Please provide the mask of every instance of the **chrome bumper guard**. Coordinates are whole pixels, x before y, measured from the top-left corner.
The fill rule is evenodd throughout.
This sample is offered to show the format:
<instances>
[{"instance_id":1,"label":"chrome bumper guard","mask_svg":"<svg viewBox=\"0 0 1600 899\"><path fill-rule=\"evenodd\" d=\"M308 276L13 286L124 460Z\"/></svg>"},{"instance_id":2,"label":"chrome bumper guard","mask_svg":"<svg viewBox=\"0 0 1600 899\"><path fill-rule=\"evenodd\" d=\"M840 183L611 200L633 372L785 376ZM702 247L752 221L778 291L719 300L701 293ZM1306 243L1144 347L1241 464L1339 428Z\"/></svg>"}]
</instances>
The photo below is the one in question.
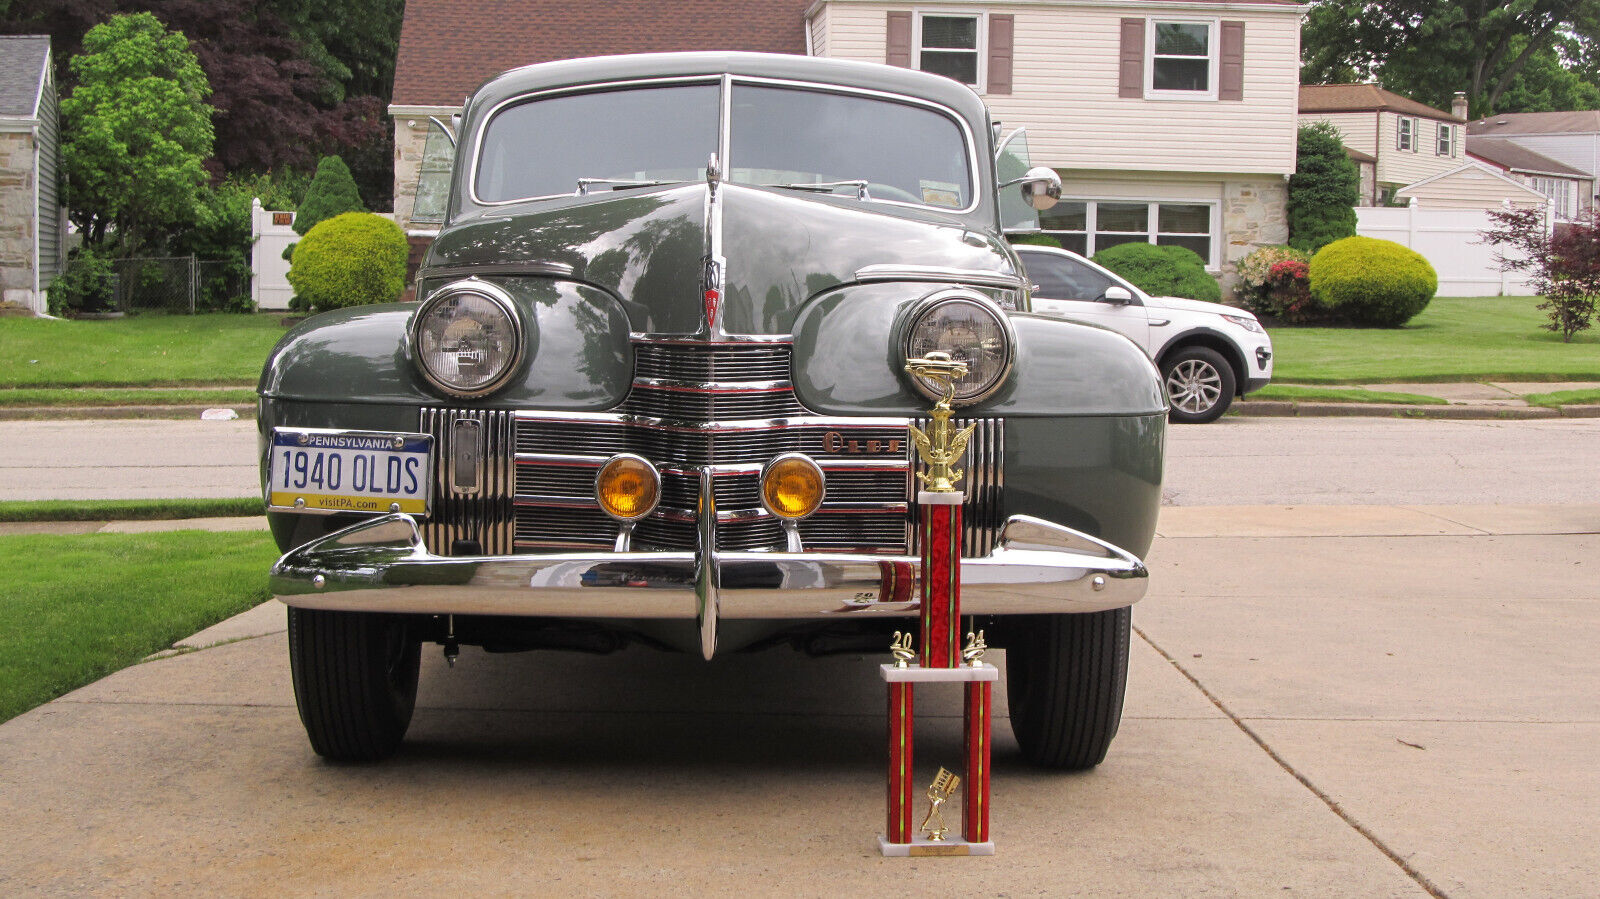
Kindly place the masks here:
<instances>
[{"instance_id":1,"label":"chrome bumper guard","mask_svg":"<svg viewBox=\"0 0 1600 899\"><path fill-rule=\"evenodd\" d=\"M707 551L715 545L713 529L702 520L700 551L545 554L449 557L430 554L411 516L397 513L375 518L310 542L284 555L272 570L271 590L283 603L300 608L404 613L571 617L606 619L697 619L704 657L714 654L718 619L821 619L836 616L910 616L918 613L919 557L816 553ZM1140 600L1147 587L1147 569L1135 555L1086 534L1036 518L1014 515L1004 524L997 546L987 555L962 561L961 607L964 614L1086 613L1128 606Z\"/></svg>"}]
</instances>

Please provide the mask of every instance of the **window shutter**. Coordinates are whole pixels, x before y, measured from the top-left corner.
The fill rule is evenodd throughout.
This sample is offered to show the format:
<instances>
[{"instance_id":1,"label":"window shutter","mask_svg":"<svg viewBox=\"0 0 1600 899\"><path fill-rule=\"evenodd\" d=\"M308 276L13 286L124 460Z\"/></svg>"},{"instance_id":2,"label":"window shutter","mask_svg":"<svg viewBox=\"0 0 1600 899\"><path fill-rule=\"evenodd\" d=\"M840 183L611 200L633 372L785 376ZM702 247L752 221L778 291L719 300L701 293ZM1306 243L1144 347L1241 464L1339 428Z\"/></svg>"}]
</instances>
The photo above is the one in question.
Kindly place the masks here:
<instances>
[{"instance_id":1,"label":"window shutter","mask_svg":"<svg viewBox=\"0 0 1600 899\"><path fill-rule=\"evenodd\" d=\"M1141 18L1122 18L1121 23L1121 42L1119 64L1119 81L1118 96L1122 98L1141 98L1143 94L1144 55L1145 43L1145 20Z\"/></svg>"},{"instance_id":2,"label":"window shutter","mask_svg":"<svg viewBox=\"0 0 1600 899\"><path fill-rule=\"evenodd\" d=\"M1012 93L1014 15L991 15L988 19L989 35L986 92L990 94L1008 95Z\"/></svg>"},{"instance_id":3,"label":"window shutter","mask_svg":"<svg viewBox=\"0 0 1600 899\"><path fill-rule=\"evenodd\" d=\"M886 50L886 64L894 66L911 68L912 13L905 11L892 11L887 13Z\"/></svg>"},{"instance_id":4,"label":"window shutter","mask_svg":"<svg viewBox=\"0 0 1600 899\"><path fill-rule=\"evenodd\" d=\"M1245 23L1237 21L1223 21L1221 27L1219 81L1218 100L1229 101L1243 101L1244 62L1243 64Z\"/></svg>"}]
</instances>

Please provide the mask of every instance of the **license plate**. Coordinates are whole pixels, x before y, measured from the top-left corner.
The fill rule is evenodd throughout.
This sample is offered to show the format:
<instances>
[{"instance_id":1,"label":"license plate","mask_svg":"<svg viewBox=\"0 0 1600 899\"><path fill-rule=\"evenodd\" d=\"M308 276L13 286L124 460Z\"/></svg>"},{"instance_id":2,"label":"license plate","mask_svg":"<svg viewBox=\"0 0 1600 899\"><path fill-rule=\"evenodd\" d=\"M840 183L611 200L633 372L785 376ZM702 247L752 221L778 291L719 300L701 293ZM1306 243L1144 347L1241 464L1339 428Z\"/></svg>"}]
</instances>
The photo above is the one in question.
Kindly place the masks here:
<instances>
[{"instance_id":1,"label":"license plate","mask_svg":"<svg viewBox=\"0 0 1600 899\"><path fill-rule=\"evenodd\" d=\"M272 437L267 488L268 508L329 511L426 514L429 507L432 436L427 434L316 429L274 428Z\"/></svg>"}]
</instances>

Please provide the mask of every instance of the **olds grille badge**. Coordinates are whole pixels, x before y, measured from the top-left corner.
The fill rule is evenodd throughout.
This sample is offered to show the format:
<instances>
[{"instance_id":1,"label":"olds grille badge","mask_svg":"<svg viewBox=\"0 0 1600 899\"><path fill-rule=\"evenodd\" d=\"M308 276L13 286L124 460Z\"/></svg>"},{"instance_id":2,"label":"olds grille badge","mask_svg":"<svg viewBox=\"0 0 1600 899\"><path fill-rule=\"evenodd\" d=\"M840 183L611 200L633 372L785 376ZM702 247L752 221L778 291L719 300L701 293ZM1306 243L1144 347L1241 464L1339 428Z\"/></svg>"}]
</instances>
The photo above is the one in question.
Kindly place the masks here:
<instances>
[{"instance_id":1,"label":"olds grille badge","mask_svg":"<svg viewBox=\"0 0 1600 899\"><path fill-rule=\"evenodd\" d=\"M702 284L706 321L709 328L715 330L721 302L722 273L720 264L715 259L705 258L703 267Z\"/></svg>"},{"instance_id":2,"label":"olds grille badge","mask_svg":"<svg viewBox=\"0 0 1600 899\"><path fill-rule=\"evenodd\" d=\"M882 440L878 439L860 440L846 437L838 431L826 431L823 436L823 448L829 454L863 454L878 455L882 454L899 455L902 451L903 441L899 439Z\"/></svg>"}]
</instances>

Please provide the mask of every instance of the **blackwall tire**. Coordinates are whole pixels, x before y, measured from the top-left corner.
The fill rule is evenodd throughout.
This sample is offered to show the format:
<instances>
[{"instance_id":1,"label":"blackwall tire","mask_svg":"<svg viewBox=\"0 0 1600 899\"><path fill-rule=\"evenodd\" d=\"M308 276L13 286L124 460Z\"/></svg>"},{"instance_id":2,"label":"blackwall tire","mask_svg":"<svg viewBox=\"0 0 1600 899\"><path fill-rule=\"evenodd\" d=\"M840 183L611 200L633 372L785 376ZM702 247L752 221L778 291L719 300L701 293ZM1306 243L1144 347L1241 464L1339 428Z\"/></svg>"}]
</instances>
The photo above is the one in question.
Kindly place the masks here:
<instances>
[{"instance_id":1,"label":"blackwall tire","mask_svg":"<svg viewBox=\"0 0 1600 899\"><path fill-rule=\"evenodd\" d=\"M1089 769L1102 762L1119 727L1125 693L1131 626L1130 607L1089 614L1033 616L1017 622L1006 652L1008 706L1014 734L1025 757L1039 766L1070 770Z\"/></svg>"},{"instance_id":2,"label":"blackwall tire","mask_svg":"<svg viewBox=\"0 0 1600 899\"><path fill-rule=\"evenodd\" d=\"M1237 385L1233 369L1219 353L1204 346L1192 346L1178 350L1162 361L1161 372L1170 400L1169 420L1178 423L1210 423L1226 413L1236 393Z\"/></svg>"},{"instance_id":3,"label":"blackwall tire","mask_svg":"<svg viewBox=\"0 0 1600 899\"><path fill-rule=\"evenodd\" d=\"M414 711L420 664L420 642L410 636L404 618L381 614L289 608L288 629L292 678L299 713L314 751L329 760L353 762L374 761L389 757L400 746Z\"/></svg>"}]
</instances>

